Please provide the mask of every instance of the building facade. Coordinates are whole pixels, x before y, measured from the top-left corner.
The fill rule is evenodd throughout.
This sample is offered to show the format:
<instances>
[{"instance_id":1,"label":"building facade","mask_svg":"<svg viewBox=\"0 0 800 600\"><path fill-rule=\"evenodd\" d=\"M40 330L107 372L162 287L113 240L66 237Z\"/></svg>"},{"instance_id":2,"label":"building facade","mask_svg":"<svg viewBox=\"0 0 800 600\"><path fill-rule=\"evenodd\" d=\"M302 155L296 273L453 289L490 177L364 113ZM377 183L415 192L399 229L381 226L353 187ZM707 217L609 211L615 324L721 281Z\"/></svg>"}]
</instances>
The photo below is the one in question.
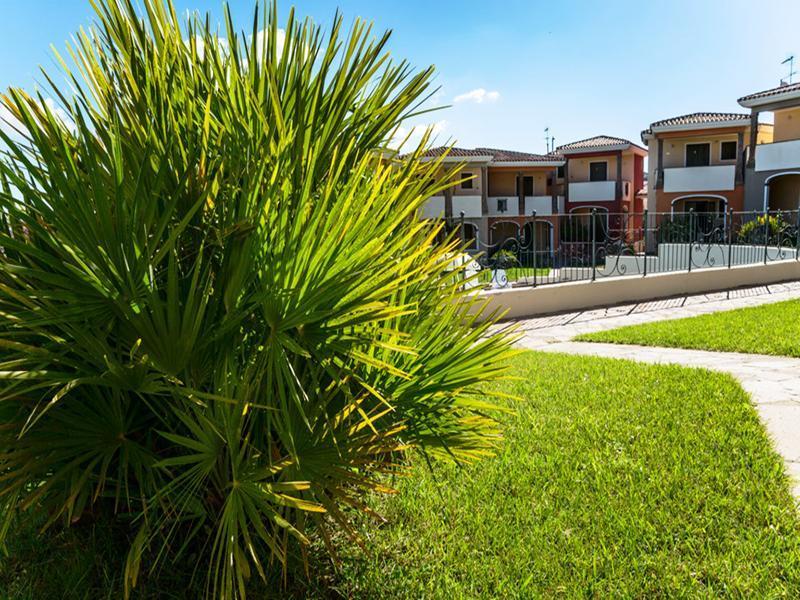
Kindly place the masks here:
<instances>
[{"instance_id":1,"label":"building facade","mask_svg":"<svg viewBox=\"0 0 800 600\"><path fill-rule=\"evenodd\" d=\"M552 247L556 238L557 219L553 216L564 212L563 181L558 175L565 162L562 156L545 155L490 148L477 148L473 149L438 147L427 151L422 160L437 160L444 154L443 164L458 163L462 165L456 184L444 190L440 195L429 198L422 210L421 218L434 218L463 219L466 237L485 247L496 246L517 235L521 228L531 228L531 218L536 214L537 246ZM522 236L531 234L523 231Z\"/></svg>"},{"instance_id":2,"label":"building facade","mask_svg":"<svg viewBox=\"0 0 800 600\"><path fill-rule=\"evenodd\" d=\"M673 117L654 122L642 134L642 139L648 148L648 186L647 207L650 212L667 213L679 213L693 211L700 213L724 213L730 209L737 211L748 209L745 186L745 169L750 146L772 142L772 125L754 122L748 114L703 112Z\"/></svg>"},{"instance_id":3,"label":"building facade","mask_svg":"<svg viewBox=\"0 0 800 600\"><path fill-rule=\"evenodd\" d=\"M585 230L592 212L598 215L598 229L605 233L631 226L632 222L626 218L612 215L641 212L644 207L644 160L647 150L627 140L609 136L598 136L561 146L555 153L545 155L490 148L471 149L438 147L425 152L423 160L438 160L446 153L442 163L458 163L462 166L457 183L427 201L421 212L421 218L436 218L463 219L466 238L474 241L475 250L494 250L510 239L536 240L536 252L554 252L564 240L559 231L566 214L570 224L582 223Z\"/></svg>"},{"instance_id":4,"label":"building facade","mask_svg":"<svg viewBox=\"0 0 800 600\"><path fill-rule=\"evenodd\" d=\"M644 186L644 160L648 153L645 149L625 139L609 136L597 136L560 146L556 152L565 158L564 179L565 210L569 215L583 215L593 213L616 214L640 212L643 210L642 198L639 194Z\"/></svg>"},{"instance_id":5,"label":"building facade","mask_svg":"<svg viewBox=\"0 0 800 600\"><path fill-rule=\"evenodd\" d=\"M756 151L748 153L745 176L746 187L745 194L745 206L747 210L797 210L800 206L800 83L781 86L742 97L738 101L742 107L750 109L749 117L751 124L757 124L761 113L772 113L774 121L772 139L755 142L751 137L750 145Z\"/></svg>"}]
</instances>

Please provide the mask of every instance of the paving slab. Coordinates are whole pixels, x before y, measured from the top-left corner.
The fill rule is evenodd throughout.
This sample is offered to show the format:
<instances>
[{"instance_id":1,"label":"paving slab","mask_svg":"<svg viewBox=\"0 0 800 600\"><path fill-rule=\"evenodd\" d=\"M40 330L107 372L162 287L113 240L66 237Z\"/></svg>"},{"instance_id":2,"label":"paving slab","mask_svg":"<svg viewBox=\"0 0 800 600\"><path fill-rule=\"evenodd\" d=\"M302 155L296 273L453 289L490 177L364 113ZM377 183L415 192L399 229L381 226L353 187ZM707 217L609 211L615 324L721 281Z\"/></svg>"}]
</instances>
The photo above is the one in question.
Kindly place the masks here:
<instances>
[{"instance_id":1,"label":"paving slab","mask_svg":"<svg viewBox=\"0 0 800 600\"><path fill-rule=\"evenodd\" d=\"M793 358L672 348L570 341L577 335L631 325L686 317L800 298L800 281L781 284L627 305L618 307L528 319L502 324L497 327L516 327L520 337L517 345L541 351L634 360L647 363L662 364L668 363L729 373L737 379L748 393L778 453L783 457L787 473L792 479L795 498L800 502L800 359Z\"/></svg>"}]
</instances>

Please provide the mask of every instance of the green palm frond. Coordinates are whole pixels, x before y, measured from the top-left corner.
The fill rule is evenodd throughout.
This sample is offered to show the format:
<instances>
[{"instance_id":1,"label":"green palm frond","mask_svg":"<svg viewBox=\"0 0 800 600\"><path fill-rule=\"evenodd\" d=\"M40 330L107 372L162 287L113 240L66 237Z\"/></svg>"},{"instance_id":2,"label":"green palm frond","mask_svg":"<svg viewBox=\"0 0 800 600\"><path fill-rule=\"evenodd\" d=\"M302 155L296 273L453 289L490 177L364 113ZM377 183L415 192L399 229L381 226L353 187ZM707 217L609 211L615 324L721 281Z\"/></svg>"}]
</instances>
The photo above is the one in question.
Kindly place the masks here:
<instances>
[{"instance_id":1,"label":"green palm frond","mask_svg":"<svg viewBox=\"0 0 800 600\"><path fill-rule=\"evenodd\" d=\"M433 73L389 60L388 34L377 36L360 20L345 34L341 15L327 32L290 14L281 36L274 6L257 6L250 31L240 33L228 12L221 32L197 16L182 21L167 0L144 0L141 14L130 0L94 1L96 23L79 33L59 61L69 92L44 74L59 110L38 95L11 88L0 100L18 123L15 135L0 129L0 406L0 505L7 507L0 536L13 516L43 513L51 526L68 526L98 509L128 520L132 541L125 569L128 590L170 561L191 553L212 597L244 598L250 578L289 568L312 538L322 538L333 552L332 530L359 537L349 520L353 510L369 512L367 493L388 491L384 475L403 472L405 454L414 449L466 463L489 454L500 436L483 383L501 377L511 350L508 336L490 334L491 319L478 322L479 300L462 288L451 267L456 241L440 242L440 226L416 218L423 201L457 178L442 160L421 160L428 138L402 160L393 158L386 146L403 121L424 112Z\"/></svg>"}]
</instances>

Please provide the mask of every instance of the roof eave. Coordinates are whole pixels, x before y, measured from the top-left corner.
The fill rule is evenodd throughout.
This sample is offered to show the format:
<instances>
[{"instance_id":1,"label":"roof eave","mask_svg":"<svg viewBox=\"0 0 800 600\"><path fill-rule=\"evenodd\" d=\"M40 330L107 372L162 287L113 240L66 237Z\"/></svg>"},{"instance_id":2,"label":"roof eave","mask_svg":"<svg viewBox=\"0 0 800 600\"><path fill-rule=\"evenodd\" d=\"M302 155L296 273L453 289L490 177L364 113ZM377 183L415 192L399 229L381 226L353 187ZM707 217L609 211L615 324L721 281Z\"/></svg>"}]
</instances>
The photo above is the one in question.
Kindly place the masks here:
<instances>
[{"instance_id":1,"label":"roof eave","mask_svg":"<svg viewBox=\"0 0 800 600\"><path fill-rule=\"evenodd\" d=\"M559 161L492 161L488 166L501 167L559 167L564 165L566 161L564 159Z\"/></svg>"},{"instance_id":2,"label":"roof eave","mask_svg":"<svg viewBox=\"0 0 800 600\"><path fill-rule=\"evenodd\" d=\"M749 118L742 119L716 122L702 123L692 123L662 126L651 125L651 134L675 131L685 131L711 129L717 129L743 127L749 126L750 122Z\"/></svg>"},{"instance_id":3,"label":"roof eave","mask_svg":"<svg viewBox=\"0 0 800 600\"><path fill-rule=\"evenodd\" d=\"M561 148L557 150L564 155L579 154L598 153L619 151L623 151L628 149L635 145L631 143L624 144L619 144L599 146L590 146L578 148Z\"/></svg>"},{"instance_id":4,"label":"roof eave","mask_svg":"<svg viewBox=\"0 0 800 600\"><path fill-rule=\"evenodd\" d=\"M795 91L784 93L780 93L772 95L755 98L742 97L738 101L739 105L746 108L757 108L761 106L773 104L789 100L798 100L800 103L800 90L793 90Z\"/></svg>"},{"instance_id":5,"label":"roof eave","mask_svg":"<svg viewBox=\"0 0 800 600\"><path fill-rule=\"evenodd\" d=\"M445 163L488 163L493 160L493 156L489 155L471 156L454 156L449 155L442 157L443 156L424 157L420 158L420 162L432 162L440 160Z\"/></svg>"}]
</instances>

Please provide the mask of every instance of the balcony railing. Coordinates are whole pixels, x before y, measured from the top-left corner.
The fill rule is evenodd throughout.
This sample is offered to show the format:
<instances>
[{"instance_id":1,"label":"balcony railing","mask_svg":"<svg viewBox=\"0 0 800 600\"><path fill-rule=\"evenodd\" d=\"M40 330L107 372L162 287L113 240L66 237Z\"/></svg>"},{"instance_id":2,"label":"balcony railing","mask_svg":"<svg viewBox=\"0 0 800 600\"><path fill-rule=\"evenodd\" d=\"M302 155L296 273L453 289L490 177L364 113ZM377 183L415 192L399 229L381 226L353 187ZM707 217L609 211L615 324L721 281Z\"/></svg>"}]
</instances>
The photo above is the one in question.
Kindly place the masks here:
<instances>
[{"instance_id":1,"label":"balcony railing","mask_svg":"<svg viewBox=\"0 0 800 600\"><path fill-rule=\"evenodd\" d=\"M534 210L541 215L549 215L553 214L552 196L548 195L543 195L539 196L526 196L524 205L525 207L524 214L520 212L519 200L517 196L490 196L488 199L488 211L487 216L493 217L506 216L523 216L529 214ZM559 210L563 210L563 196L558 196ZM458 215L454 207L454 216Z\"/></svg>"},{"instance_id":2,"label":"balcony railing","mask_svg":"<svg viewBox=\"0 0 800 600\"><path fill-rule=\"evenodd\" d=\"M548 216L553 214L552 196L527 196L525 199L525 213L530 214L534 211L541 216ZM563 212L564 208L564 196L558 196L557 199L558 210L555 212Z\"/></svg>"},{"instance_id":3,"label":"balcony railing","mask_svg":"<svg viewBox=\"0 0 800 600\"><path fill-rule=\"evenodd\" d=\"M482 207L482 199L480 195L457 195L452 197L452 204L453 214L456 215L463 213L465 217L470 218L480 217L483 216Z\"/></svg>"},{"instance_id":4,"label":"balcony railing","mask_svg":"<svg viewBox=\"0 0 800 600\"><path fill-rule=\"evenodd\" d=\"M788 141L778 142L767 144L761 144L756 147L756 156L755 167L756 171L767 171L791 169L796 169L800 168L800 140L790 140Z\"/></svg>"},{"instance_id":5,"label":"balcony railing","mask_svg":"<svg viewBox=\"0 0 800 600\"><path fill-rule=\"evenodd\" d=\"M519 207L519 198L515 195L510 195L504 196L488 196L488 211L487 216L497 217L498 216L519 216L520 212ZM454 210L454 216L458 216L458 212Z\"/></svg>"},{"instance_id":6,"label":"balcony railing","mask_svg":"<svg viewBox=\"0 0 800 600\"><path fill-rule=\"evenodd\" d=\"M577 182L569 184L569 198L570 202L601 202L614 201L616 196L616 181L595 181L593 182Z\"/></svg>"},{"instance_id":7,"label":"balcony railing","mask_svg":"<svg viewBox=\"0 0 800 600\"><path fill-rule=\"evenodd\" d=\"M674 168L664 168L664 192L697 192L731 190L735 189L735 165L717 165L709 166Z\"/></svg>"},{"instance_id":8,"label":"balcony railing","mask_svg":"<svg viewBox=\"0 0 800 600\"><path fill-rule=\"evenodd\" d=\"M422 219L436 219L444 216L445 210L445 200L443 196L432 196L424 203L419 213L419 217Z\"/></svg>"}]
</instances>

